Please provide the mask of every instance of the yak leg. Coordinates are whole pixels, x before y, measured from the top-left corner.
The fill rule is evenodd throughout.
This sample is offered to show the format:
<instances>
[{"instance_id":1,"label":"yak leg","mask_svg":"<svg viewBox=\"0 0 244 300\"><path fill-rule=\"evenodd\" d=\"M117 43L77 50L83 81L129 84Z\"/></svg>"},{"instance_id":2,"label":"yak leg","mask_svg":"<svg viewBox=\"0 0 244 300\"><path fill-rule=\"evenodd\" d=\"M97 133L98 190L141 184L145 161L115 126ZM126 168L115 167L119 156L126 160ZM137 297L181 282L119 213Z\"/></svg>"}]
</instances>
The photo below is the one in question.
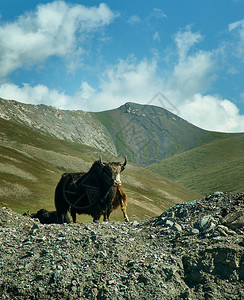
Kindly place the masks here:
<instances>
[{"instance_id":1,"label":"yak leg","mask_svg":"<svg viewBox=\"0 0 244 300\"><path fill-rule=\"evenodd\" d=\"M110 203L106 211L104 212L103 213L103 217L104 217L103 221L108 222L109 220L110 215L113 210L112 204Z\"/></svg>"},{"instance_id":2,"label":"yak leg","mask_svg":"<svg viewBox=\"0 0 244 300\"><path fill-rule=\"evenodd\" d=\"M108 209L104 214L103 212L103 218L104 216L103 220L104 222L108 222L109 221L109 217L112 211L112 209Z\"/></svg>"},{"instance_id":3,"label":"yak leg","mask_svg":"<svg viewBox=\"0 0 244 300\"><path fill-rule=\"evenodd\" d=\"M76 212L73 208L72 206L70 212L72 217L73 223L76 223Z\"/></svg>"},{"instance_id":4,"label":"yak leg","mask_svg":"<svg viewBox=\"0 0 244 300\"><path fill-rule=\"evenodd\" d=\"M123 212L123 215L126 222L129 222L129 220L126 210L127 201L127 197L126 194L121 186L119 188L118 186L117 193L117 197L118 197L122 212Z\"/></svg>"},{"instance_id":5,"label":"yak leg","mask_svg":"<svg viewBox=\"0 0 244 300\"><path fill-rule=\"evenodd\" d=\"M124 218L126 222L129 222L129 219L126 211L126 207L125 206L121 206L121 209L123 213Z\"/></svg>"},{"instance_id":6,"label":"yak leg","mask_svg":"<svg viewBox=\"0 0 244 300\"><path fill-rule=\"evenodd\" d=\"M103 212L103 221L106 222L110 219L108 217L107 210L104 214Z\"/></svg>"},{"instance_id":7,"label":"yak leg","mask_svg":"<svg viewBox=\"0 0 244 300\"><path fill-rule=\"evenodd\" d=\"M67 213L65 213L64 216L64 223L71 223L71 222Z\"/></svg>"},{"instance_id":8,"label":"yak leg","mask_svg":"<svg viewBox=\"0 0 244 300\"><path fill-rule=\"evenodd\" d=\"M92 216L93 218L93 222L97 222L95 223L99 222L99 221L101 214L102 213L99 214L98 212L97 214L93 214Z\"/></svg>"},{"instance_id":9,"label":"yak leg","mask_svg":"<svg viewBox=\"0 0 244 300\"><path fill-rule=\"evenodd\" d=\"M62 213L57 212L57 220L58 224L63 224L64 222L64 218Z\"/></svg>"},{"instance_id":10,"label":"yak leg","mask_svg":"<svg viewBox=\"0 0 244 300\"><path fill-rule=\"evenodd\" d=\"M122 188L118 188L118 195L117 193L121 207L121 209L123 213L124 218L126 222L129 222L129 219L126 211L127 197L125 193Z\"/></svg>"},{"instance_id":11,"label":"yak leg","mask_svg":"<svg viewBox=\"0 0 244 300\"><path fill-rule=\"evenodd\" d=\"M129 220L126 210L126 204L125 206L122 198L123 197L120 197L120 201L121 209L123 213L124 218L126 222L129 222Z\"/></svg>"},{"instance_id":12,"label":"yak leg","mask_svg":"<svg viewBox=\"0 0 244 300\"><path fill-rule=\"evenodd\" d=\"M67 214L68 213L57 213L57 220L59 224L68 223L70 223L70 220Z\"/></svg>"}]
</instances>

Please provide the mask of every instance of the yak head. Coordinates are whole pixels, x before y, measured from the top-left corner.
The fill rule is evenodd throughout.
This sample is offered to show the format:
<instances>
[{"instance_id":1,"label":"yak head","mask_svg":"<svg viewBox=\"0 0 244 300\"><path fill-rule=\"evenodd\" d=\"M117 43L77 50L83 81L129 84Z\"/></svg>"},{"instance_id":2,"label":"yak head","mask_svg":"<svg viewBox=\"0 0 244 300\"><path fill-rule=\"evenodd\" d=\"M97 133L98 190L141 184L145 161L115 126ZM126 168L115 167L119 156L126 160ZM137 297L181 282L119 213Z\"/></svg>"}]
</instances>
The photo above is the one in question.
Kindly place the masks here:
<instances>
[{"instance_id":1,"label":"yak head","mask_svg":"<svg viewBox=\"0 0 244 300\"><path fill-rule=\"evenodd\" d=\"M94 163L91 169L89 169L95 171L96 174L102 176L106 183L111 182L111 185L117 186L121 185L121 182L120 173L124 170L127 163L127 159L125 155L125 159L123 163L117 162L102 163L102 159L100 155L100 159Z\"/></svg>"},{"instance_id":2,"label":"yak head","mask_svg":"<svg viewBox=\"0 0 244 300\"><path fill-rule=\"evenodd\" d=\"M123 163L117 162L110 162L105 165L108 165L110 168L112 173L112 177L114 181L114 186L118 186L122 184L121 182L120 173L124 170L127 163L127 159L125 155L125 159Z\"/></svg>"}]
</instances>

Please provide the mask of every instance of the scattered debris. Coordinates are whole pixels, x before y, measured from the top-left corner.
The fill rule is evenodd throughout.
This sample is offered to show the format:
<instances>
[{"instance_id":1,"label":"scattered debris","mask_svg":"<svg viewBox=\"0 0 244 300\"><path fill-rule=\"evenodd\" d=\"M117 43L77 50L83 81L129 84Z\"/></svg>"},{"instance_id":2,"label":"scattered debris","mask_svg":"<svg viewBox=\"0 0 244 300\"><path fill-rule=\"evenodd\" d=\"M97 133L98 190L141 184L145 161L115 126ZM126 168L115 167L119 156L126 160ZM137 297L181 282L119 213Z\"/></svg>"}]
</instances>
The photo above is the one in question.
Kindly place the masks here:
<instances>
[{"instance_id":1,"label":"scattered debris","mask_svg":"<svg viewBox=\"0 0 244 300\"><path fill-rule=\"evenodd\" d=\"M125 223L119 222L79 224L52 224L44 225L36 220L18 214L7 208L0 208L0 299L149 299L207 299L244 299L244 227L243 223L244 201L244 193L227 193L217 192L197 201L176 205L165 212L157 218L141 221L137 221Z\"/></svg>"}]
</instances>

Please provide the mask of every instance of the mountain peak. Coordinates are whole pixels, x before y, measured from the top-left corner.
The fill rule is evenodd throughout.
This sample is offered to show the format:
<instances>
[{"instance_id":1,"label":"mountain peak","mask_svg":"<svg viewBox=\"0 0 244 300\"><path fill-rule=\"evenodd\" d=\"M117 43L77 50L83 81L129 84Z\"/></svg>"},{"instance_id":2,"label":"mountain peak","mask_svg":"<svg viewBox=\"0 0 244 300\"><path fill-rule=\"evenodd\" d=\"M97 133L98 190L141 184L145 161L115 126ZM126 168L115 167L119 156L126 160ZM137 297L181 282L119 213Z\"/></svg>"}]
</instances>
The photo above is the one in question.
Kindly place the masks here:
<instances>
[{"instance_id":1,"label":"mountain peak","mask_svg":"<svg viewBox=\"0 0 244 300\"><path fill-rule=\"evenodd\" d=\"M210 133L187 122L176 115L161 107L151 105L128 102L116 109L100 112L68 111L57 109L50 106L42 105L29 105L14 101L0 99L0 117L27 126L33 130L49 136L85 144L110 153L114 155L124 156L126 154L129 160L143 166L158 162L169 157L209 142L213 137Z\"/></svg>"}]
</instances>

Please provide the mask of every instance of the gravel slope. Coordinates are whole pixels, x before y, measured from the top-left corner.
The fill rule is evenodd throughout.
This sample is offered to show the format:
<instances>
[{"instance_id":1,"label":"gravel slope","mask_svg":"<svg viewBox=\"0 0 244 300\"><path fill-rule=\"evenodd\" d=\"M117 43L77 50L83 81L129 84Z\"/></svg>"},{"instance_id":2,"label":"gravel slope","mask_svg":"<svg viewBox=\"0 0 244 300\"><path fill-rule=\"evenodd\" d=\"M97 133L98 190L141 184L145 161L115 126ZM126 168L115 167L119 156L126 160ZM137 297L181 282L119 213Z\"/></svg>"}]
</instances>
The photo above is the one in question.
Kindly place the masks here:
<instances>
[{"instance_id":1,"label":"gravel slope","mask_svg":"<svg viewBox=\"0 0 244 300\"><path fill-rule=\"evenodd\" d=\"M22 216L6 208L0 208L0 299L7 299L189 299L244 299L244 194L233 194L217 192L201 200L174 206L157 218L138 222L120 223L121 222L57 225L59 224L42 225L37 220Z\"/></svg>"}]
</instances>

